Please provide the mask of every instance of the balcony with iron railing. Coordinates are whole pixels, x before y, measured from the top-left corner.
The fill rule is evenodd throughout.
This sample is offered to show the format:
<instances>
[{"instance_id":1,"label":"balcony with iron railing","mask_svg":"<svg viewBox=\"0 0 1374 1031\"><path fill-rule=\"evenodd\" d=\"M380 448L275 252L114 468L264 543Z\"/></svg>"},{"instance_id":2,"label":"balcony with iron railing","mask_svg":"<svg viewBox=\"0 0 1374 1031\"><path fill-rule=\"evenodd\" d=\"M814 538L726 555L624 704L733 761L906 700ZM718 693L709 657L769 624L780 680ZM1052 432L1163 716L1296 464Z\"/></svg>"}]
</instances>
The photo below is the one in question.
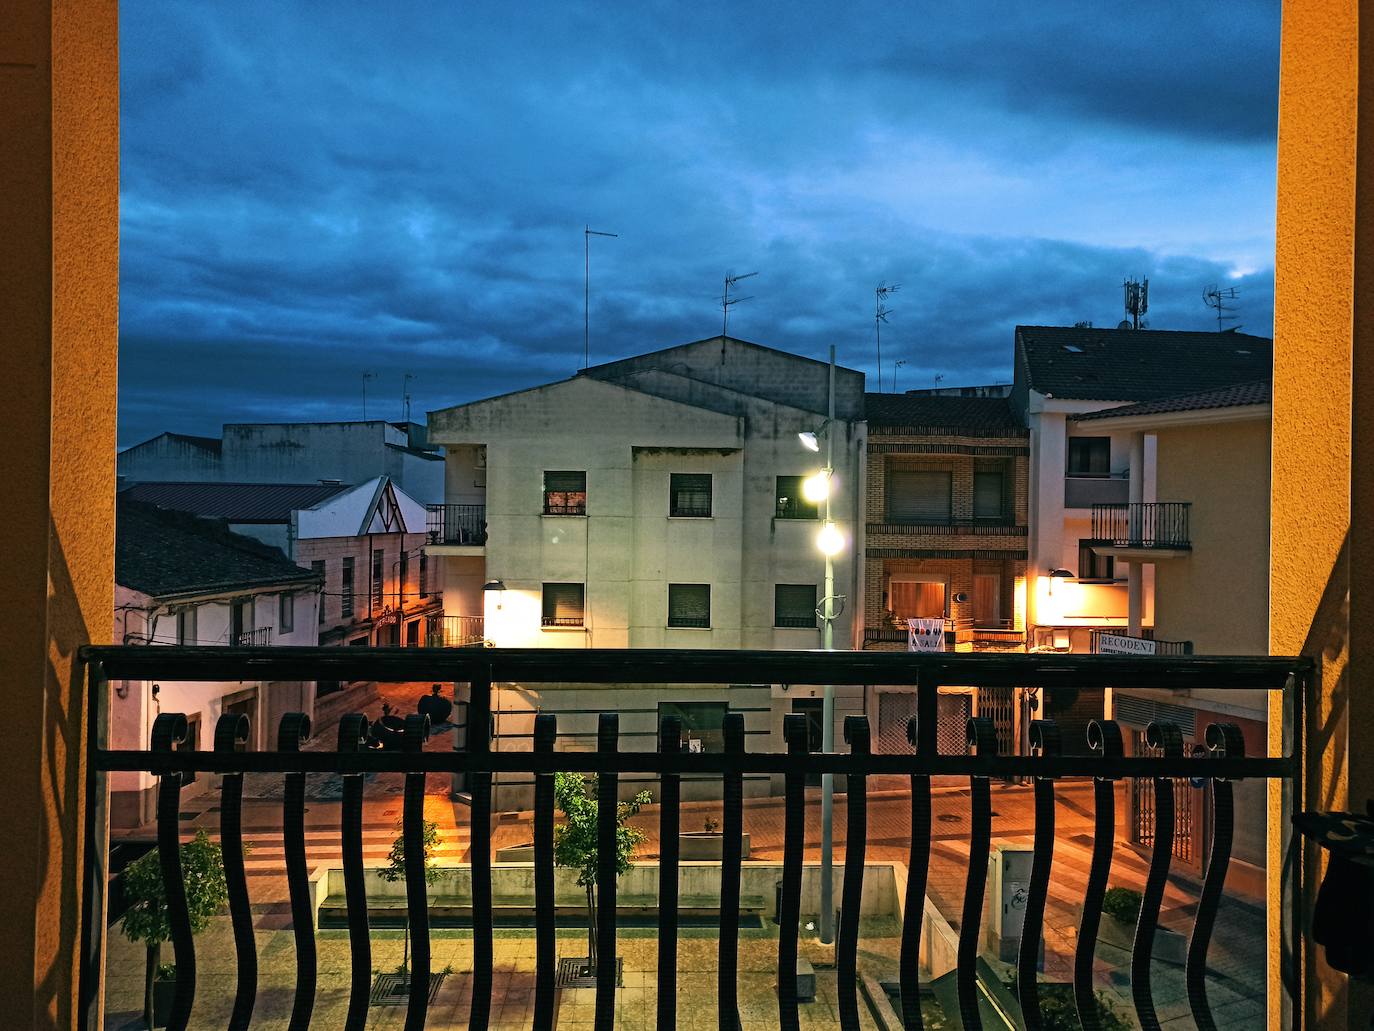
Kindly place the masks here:
<instances>
[{"instance_id":1,"label":"balcony with iron railing","mask_svg":"<svg viewBox=\"0 0 1374 1031\"><path fill-rule=\"evenodd\" d=\"M1189 554L1192 548L1189 529L1190 502L1151 502L1092 506L1090 540L1096 553L1125 559L1138 558L1160 558Z\"/></svg>"},{"instance_id":2,"label":"balcony with iron railing","mask_svg":"<svg viewBox=\"0 0 1374 1031\"><path fill-rule=\"evenodd\" d=\"M486 519L486 506L482 504L431 504L426 506L428 543L435 546L478 547L485 545L487 536Z\"/></svg>"},{"instance_id":3,"label":"balcony with iron railing","mask_svg":"<svg viewBox=\"0 0 1374 1031\"><path fill-rule=\"evenodd\" d=\"M966 751L938 750L940 686L1033 688L1050 695L1104 687L1279 691L1287 729L1299 728L1313 664L1303 659L956 655L739 651L276 648L251 656L207 648L85 648L90 726L87 839L81 1027L90 1026L107 986L105 913L108 781L112 773L140 771L157 776L159 864L177 972L170 1027L213 1026L241 1027L291 1009L293 1027L306 1027L322 990L331 1009L317 1024L361 1029L369 1019L377 961L369 922L377 912L363 858L363 783L370 774L402 774L403 898L412 949L404 995L407 1027L451 1026L431 1008L436 903L426 886L426 782L428 775L465 775L470 863L462 866L463 899L438 900L464 913L471 958L464 989L466 1027L487 1027L496 1017L492 998L527 991L533 1028L552 1029L560 1008L558 929L564 920L555 872L555 773L596 774L595 947L584 1012L602 1029L621 1025L622 922L649 914L658 940L644 1017L667 1029L712 1010L723 1027L737 1027L744 1006L775 1027L799 1028L799 946L818 871L806 859L808 778L823 773L845 777L843 872L832 991L841 1028L861 1027L860 1006L875 1006L868 966L876 960L860 911L882 870L869 863L871 777L900 778L910 799L899 943L892 944L896 1017L879 1026L918 1027L931 977L923 942L931 921L929 867L950 849L932 833L932 777L967 778L966 838L961 907L948 922L953 1002L964 1028L981 1028L990 967L982 958L995 781L1023 777L1033 784L1034 809L1024 802L1031 858L1022 893L1024 922L1013 960L1015 993L994 982L1007 1026L1037 1026L1048 989L1039 974L1048 903L1070 877L1081 914L1074 929L1072 995L1088 1026L1096 1026L1098 937L1115 865L1117 779L1146 778L1157 818L1148 871L1137 862L1144 885L1124 972L1140 1026L1159 1027L1155 986L1165 975L1151 959L1171 870L1174 793L1179 777L1206 785L1209 859L1196 903L1185 908L1191 935L1173 1008L1184 1000L1199 1026L1215 1027L1208 985L1237 817L1232 785L1238 778L1280 782L1288 801L1299 783L1304 755L1248 756L1239 729L1226 723L1207 726L1202 754L1187 755L1175 725L1151 724L1152 754L1126 756L1121 726L1104 718L1089 725L1086 754L1048 720L1030 723L1031 754L1000 756L992 720L969 719ZM411 714L393 748L371 750L366 717L346 715L339 724L337 749L303 749L311 723L302 713L283 716L272 751L240 751L251 730L244 715L222 716L210 751L180 750L188 725L181 713L160 714L145 748L114 750L109 746L111 684L127 680L281 681L305 678L390 683L463 682L469 696L466 728L491 728L495 684L679 685L782 684L886 685L909 692L915 705L901 747L877 749L867 715L846 717L843 746L827 754L811 750L806 715L785 714L780 749L745 743L744 713L725 713L721 752L685 752L680 717L662 717L654 747L632 744L644 734L622 734L618 712L600 713L593 750L548 712L533 716L532 749L494 750L489 734L471 735L462 749L424 750L428 717ZM713 947L709 994L680 1013L679 921L702 902L684 893L701 875L679 862L683 782L703 775L721 778L723 831L710 902ZM293 949L274 946L270 984L259 985L258 951L265 948L244 868L244 777L282 778L280 820ZM772 968L765 976L740 962L742 912L757 904L741 892L754 864L742 865L743 779L761 774L782 784L781 826L776 905L760 904L777 928ZM194 772L223 775L213 825L221 842L232 932L195 940L177 843L183 839L182 787ZM619 788L648 775L656 786L658 855L653 902L627 895L617 865ZM493 776L533 777L533 875L519 871L523 895L512 902L505 868L493 862ZM324 847L326 796L310 795L312 845L305 834L306 778L340 778L338 898L329 900L348 938L317 931L314 917L334 876L313 882L307 849ZM1291 909L1303 872L1297 860L1281 869L1280 970L1270 1020L1293 1021L1301 924ZM1061 867L1054 823L1056 789L1081 791L1093 814L1090 865ZM498 925L523 927L533 942L510 955L521 970L495 966ZM1227 999L1243 978L1257 984L1263 1009L1263 957L1250 969L1226 969ZM1298 855L1286 810L1270 819L1282 855ZM209 962L218 984L197 1000L196 961L229 944Z\"/></svg>"},{"instance_id":4,"label":"balcony with iron railing","mask_svg":"<svg viewBox=\"0 0 1374 1031\"><path fill-rule=\"evenodd\" d=\"M485 643L484 628L484 618L480 616L463 616L434 613L426 616L425 643L427 647L462 647L479 646Z\"/></svg>"},{"instance_id":5,"label":"balcony with iron railing","mask_svg":"<svg viewBox=\"0 0 1374 1031\"><path fill-rule=\"evenodd\" d=\"M270 646L272 642L272 627L260 627L254 629L242 631L234 635L232 645L238 647L261 647Z\"/></svg>"}]
</instances>

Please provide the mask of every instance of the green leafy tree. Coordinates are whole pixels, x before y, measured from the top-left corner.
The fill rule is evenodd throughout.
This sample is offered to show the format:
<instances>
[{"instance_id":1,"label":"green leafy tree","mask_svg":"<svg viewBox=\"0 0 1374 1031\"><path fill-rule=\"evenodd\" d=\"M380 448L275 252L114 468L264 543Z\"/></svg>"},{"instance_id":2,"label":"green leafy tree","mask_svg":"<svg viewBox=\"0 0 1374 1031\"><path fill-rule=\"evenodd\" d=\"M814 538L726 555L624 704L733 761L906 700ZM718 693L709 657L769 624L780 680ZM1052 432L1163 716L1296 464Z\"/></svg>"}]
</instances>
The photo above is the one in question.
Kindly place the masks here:
<instances>
[{"instance_id":1,"label":"green leafy tree","mask_svg":"<svg viewBox=\"0 0 1374 1031\"><path fill-rule=\"evenodd\" d=\"M576 884L585 890L588 915L588 949L587 974L596 969L597 908L596 881L598 866L597 779L594 775L589 782L581 773L555 773L555 800L566 821L554 830L554 857L556 865L576 871ZM626 824L652 799L649 792L641 791L630 800L618 802L616 809L616 873L618 878L632 867L635 849L646 838L643 832Z\"/></svg>"},{"instance_id":2,"label":"green leafy tree","mask_svg":"<svg viewBox=\"0 0 1374 1031\"><path fill-rule=\"evenodd\" d=\"M422 834L425 882L428 887L434 885L442 874L435 864L434 854L439 844L439 833L437 823L422 819ZM390 883L404 882L406 877L405 866L405 843L402 823L398 823L397 828L403 832L395 838L388 856L388 866L379 869L379 877ZM408 972L409 917L407 911L402 962L397 972L404 974Z\"/></svg>"},{"instance_id":3,"label":"green leafy tree","mask_svg":"<svg viewBox=\"0 0 1374 1031\"><path fill-rule=\"evenodd\" d=\"M153 1027L153 981L160 968L160 945L171 937L166 892L162 877L158 850L155 849L126 866L122 876L124 894L128 907L123 918L123 933L133 942L144 942L146 949L144 1018L147 1027ZM194 934L204 930L212 918L227 902L227 889L221 849L203 830L199 830L192 841L180 844L179 850L191 927Z\"/></svg>"}]
</instances>

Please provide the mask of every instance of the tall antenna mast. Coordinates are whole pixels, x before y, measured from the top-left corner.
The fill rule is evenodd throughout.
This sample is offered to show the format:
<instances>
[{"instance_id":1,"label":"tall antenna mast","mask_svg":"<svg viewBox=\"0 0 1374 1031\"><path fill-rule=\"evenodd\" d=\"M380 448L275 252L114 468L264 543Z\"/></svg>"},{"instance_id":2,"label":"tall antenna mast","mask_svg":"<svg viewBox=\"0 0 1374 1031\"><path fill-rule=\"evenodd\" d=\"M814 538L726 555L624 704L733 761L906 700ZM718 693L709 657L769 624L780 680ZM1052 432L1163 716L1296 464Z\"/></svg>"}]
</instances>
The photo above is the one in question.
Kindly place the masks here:
<instances>
[{"instance_id":1,"label":"tall antenna mast","mask_svg":"<svg viewBox=\"0 0 1374 1031\"><path fill-rule=\"evenodd\" d=\"M584 226L584 369L589 366L589 245L590 237L594 235L603 237L618 238L618 234L614 233L589 230L589 226Z\"/></svg>"},{"instance_id":2,"label":"tall antenna mast","mask_svg":"<svg viewBox=\"0 0 1374 1031\"><path fill-rule=\"evenodd\" d=\"M1133 329L1140 329L1142 316L1148 311L1148 278L1141 281L1129 280L1123 281L1124 304L1126 314L1131 320Z\"/></svg>"},{"instance_id":3,"label":"tall antenna mast","mask_svg":"<svg viewBox=\"0 0 1374 1031\"><path fill-rule=\"evenodd\" d=\"M905 360L895 360L893 364L892 383L892 387L894 394L897 390L897 370L908 362Z\"/></svg>"},{"instance_id":4,"label":"tall antenna mast","mask_svg":"<svg viewBox=\"0 0 1374 1031\"><path fill-rule=\"evenodd\" d=\"M1239 297L1238 288L1232 287L1223 289L1214 284L1203 293L1204 303L1209 307L1215 309L1217 313L1218 332L1222 332L1228 329L1239 329L1239 326L1225 327L1224 322L1237 320L1240 316L1226 313L1238 310L1233 302Z\"/></svg>"},{"instance_id":5,"label":"tall antenna mast","mask_svg":"<svg viewBox=\"0 0 1374 1031\"><path fill-rule=\"evenodd\" d=\"M884 282L880 282L875 289L875 339L877 351L877 375L879 391L881 391L882 383L881 358L881 324L886 323L887 317L893 309L886 307L886 299L900 288L898 283L889 286Z\"/></svg>"},{"instance_id":6,"label":"tall antenna mast","mask_svg":"<svg viewBox=\"0 0 1374 1031\"><path fill-rule=\"evenodd\" d=\"M757 271L737 276L728 272L725 277L721 304L723 316L721 337L727 336L728 318L731 308L737 304L752 299L753 296L731 298L730 293L731 289L740 281L759 275Z\"/></svg>"},{"instance_id":7,"label":"tall antenna mast","mask_svg":"<svg viewBox=\"0 0 1374 1031\"><path fill-rule=\"evenodd\" d=\"M413 373L407 372L403 374L403 421L410 422L410 409L411 397L409 391L409 383L414 377Z\"/></svg>"},{"instance_id":8,"label":"tall antenna mast","mask_svg":"<svg viewBox=\"0 0 1374 1031\"><path fill-rule=\"evenodd\" d=\"M376 373L366 371L362 373L362 403L363 421L367 422L367 382L372 379L376 379Z\"/></svg>"}]
</instances>

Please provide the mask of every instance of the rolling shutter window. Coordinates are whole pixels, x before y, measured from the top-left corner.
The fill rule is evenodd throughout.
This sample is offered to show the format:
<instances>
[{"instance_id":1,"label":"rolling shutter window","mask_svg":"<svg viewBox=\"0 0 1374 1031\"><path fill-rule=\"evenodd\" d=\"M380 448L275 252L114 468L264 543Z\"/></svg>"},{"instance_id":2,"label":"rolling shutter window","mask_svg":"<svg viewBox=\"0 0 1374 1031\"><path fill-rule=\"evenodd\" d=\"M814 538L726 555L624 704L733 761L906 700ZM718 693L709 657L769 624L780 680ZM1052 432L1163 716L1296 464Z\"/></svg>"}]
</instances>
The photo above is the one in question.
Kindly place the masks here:
<instances>
[{"instance_id":1,"label":"rolling shutter window","mask_svg":"<svg viewBox=\"0 0 1374 1031\"><path fill-rule=\"evenodd\" d=\"M951 516L952 473L943 471L905 470L891 470L887 478L887 506L889 522L905 524L949 523Z\"/></svg>"},{"instance_id":2,"label":"rolling shutter window","mask_svg":"<svg viewBox=\"0 0 1374 1031\"><path fill-rule=\"evenodd\" d=\"M668 627L703 628L710 628L710 586L703 584L669 584L668 589Z\"/></svg>"},{"instance_id":3,"label":"rolling shutter window","mask_svg":"<svg viewBox=\"0 0 1374 1031\"><path fill-rule=\"evenodd\" d=\"M986 472L974 472L974 516L978 519L1000 519L1003 515L1003 476L1001 472L990 471Z\"/></svg>"}]
</instances>

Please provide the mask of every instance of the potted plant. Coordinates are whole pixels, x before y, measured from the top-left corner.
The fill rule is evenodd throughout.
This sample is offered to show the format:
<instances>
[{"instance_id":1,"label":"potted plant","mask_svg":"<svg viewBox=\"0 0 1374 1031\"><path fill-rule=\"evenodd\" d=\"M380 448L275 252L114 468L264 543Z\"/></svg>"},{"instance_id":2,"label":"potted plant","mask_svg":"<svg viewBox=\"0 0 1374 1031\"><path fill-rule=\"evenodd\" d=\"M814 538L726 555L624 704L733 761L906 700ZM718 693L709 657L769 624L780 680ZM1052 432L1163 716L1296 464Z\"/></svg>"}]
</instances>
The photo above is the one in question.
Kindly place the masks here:
<instances>
[{"instance_id":1,"label":"potted plant","mask_svg":"<svg viewBox=\"0 0 1374 1031\"><path fill-rule=\"evenodd\" d=\"M433 886L442 875L435 865L434 854L439 842L438 824L428 820L422 820L422 834L424 871L426 886ZM388 855L388 865L379 869L378 874L381 879L390 883L404 882L406 877L405 864L405 844L403 831L394 840ZM408 984L408 962L409 916L407 909L404 926L403 959L396 972L404 975ZM402 824L398 823L397 828L401 830Z\"/></svg>"},{"instance_id":2,"label":"potted plant","mask_svg":"<svg viewBox=\"0 0 1374 1031\"><path fill-rule=\"evenodd\" d=\"M723 839L720 820L713 814L708 814L703 821L703 832L679 832L679 858L684 861L720 861L723 857ZM741 857L748 859L750 852L750 835L746 832L741 833Z\"/></svg>"},{"instance_id":3,"label":"potted plant","mask_svg":"<svg viewBox=\"0 0 1374 1031\"><path fill-rule=\"evenodd\" d=\"M555 774L555 800L566 821L554 830L554 856L556 865L576 871L576 884L584 889L588 916L588 950L583 973L588 976L596 970L597 907L596 882L598 867L598 829L596 791L597 779L594 775L589 782L581 773L560 773ZM643 832L626 824L652 799L649 792L641 791L628 801L618 802L616 809L616 873L618 878L632 867L635 849L646 837Z\"/></svg>"},{"instance_id":4,"label":"potted plant","mask_svg":"<svg viewBox=\"0 0 1374 1031\"><path fill-rule=\"evenodd\" d=\"M122 875L123 890L128 906L123 918L123 932L133 942L144 942L146 949L144 1008L143 1019L147 1028L165 1026L175 993L175 965L160 963L161 944L170 938L171 930L158 850L154 849L126 867ZM211 919L227 902L227 890L221 848L202 830L198 830L193 840L179 845L179 851L191 927L194 934L204 930Z\"/></svg>"}]
</instances>

